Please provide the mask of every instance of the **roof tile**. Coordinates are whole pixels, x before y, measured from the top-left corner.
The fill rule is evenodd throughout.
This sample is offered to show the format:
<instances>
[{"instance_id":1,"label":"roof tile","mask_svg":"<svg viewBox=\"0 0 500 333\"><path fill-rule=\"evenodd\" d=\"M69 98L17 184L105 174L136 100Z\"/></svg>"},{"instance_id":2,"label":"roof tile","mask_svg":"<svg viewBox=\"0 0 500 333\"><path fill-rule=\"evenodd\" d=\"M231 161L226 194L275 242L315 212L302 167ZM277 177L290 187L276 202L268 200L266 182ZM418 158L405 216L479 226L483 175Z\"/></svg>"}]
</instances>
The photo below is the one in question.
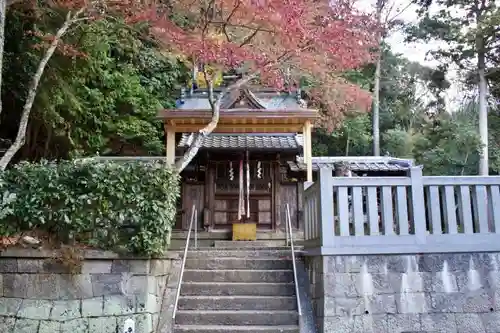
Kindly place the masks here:
<instances>
[{"instance_id":1,"label":"roof tile","mask_svg":"<svg viewBox=\"0 0 500 333\"><path fill-rule=\"evenodd\" d=\"M289 149L294 150L301 149L303 144L302 134L298 134L282 135L278 134L258 135L238 135L216 134L211 134L203 139L201 147L215 149L232 149L236 148L241 149ZM178 145L179 148L187 148L193 143L194 134L190 133L183 133L180 141Z\"/></svg>"},{"instance_id":2,"label":"roof tile","mask_svg":"<svg viewBox=\"0 0 500 333\"><path fill-rule=\"evenodd\" d=\"M330 168L334 170L337 163L347 163L351 171L357 172L376 171L390 171L394 172L401 171L406 171L410 169L413 162L410 160L397 159L389 157L312 157L312 167L313 171L317 171L321 168ZM295 172L300 171L304 171L306 168L302 157L298 157L297 162L293 161L289 161L288 164L291 171Z\"/></svg>"}]
</instances>

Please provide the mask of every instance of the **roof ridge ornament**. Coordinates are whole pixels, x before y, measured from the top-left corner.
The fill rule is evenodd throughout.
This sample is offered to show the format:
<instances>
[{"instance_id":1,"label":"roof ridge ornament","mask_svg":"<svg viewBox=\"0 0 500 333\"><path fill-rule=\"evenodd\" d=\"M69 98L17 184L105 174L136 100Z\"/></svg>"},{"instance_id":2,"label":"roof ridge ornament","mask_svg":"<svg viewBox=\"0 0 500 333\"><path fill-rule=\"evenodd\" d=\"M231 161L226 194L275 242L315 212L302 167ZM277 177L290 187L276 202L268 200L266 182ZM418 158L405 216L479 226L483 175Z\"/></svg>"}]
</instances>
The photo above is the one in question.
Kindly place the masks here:
<instances>
[{"instance_id":1,"label":"roof ridge ornament","mask_svg":"<svg viewBox=\"0 0 500 333\"><path fill-rule=\"evenodd\" d=\"M185 104L186 91L185 87L181 87L180 96L180 98L176 101L176 105L177 107L181 105Z\"/></svg>"},{"instance_id":2,"label":"roof ridge ornament","mask_svg":"<svg viewBox=\"0 0 500 333\"><path fill-rule=\"evenodd\" d=\"M307 103L302 97L302 89L299 87L297 90L296 95L296 99L298 103L299 107L303 108L307 108Z\"/></svg>"},{"instance_id":3,"label":"roof ridge ornament","mask_svg":"<svg viewBox=\"0 0 500 333\"><path fill-rule=\"evenodd\" d=\"M261 103L259 98L254 94L248 86L247 86L243 88L244 90L244 92L247 97L248 98L258 106L263 109L265 109L265 106Z\"/></svg>"}]
</instances>

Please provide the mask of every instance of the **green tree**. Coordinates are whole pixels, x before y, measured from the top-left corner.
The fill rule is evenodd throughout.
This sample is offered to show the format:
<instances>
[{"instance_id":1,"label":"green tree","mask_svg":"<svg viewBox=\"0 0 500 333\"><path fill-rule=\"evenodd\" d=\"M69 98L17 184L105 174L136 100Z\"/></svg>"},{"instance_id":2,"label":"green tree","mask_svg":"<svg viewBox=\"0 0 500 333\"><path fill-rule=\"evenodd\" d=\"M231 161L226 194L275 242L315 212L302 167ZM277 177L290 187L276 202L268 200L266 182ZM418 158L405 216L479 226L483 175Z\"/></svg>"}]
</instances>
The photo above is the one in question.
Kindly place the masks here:
<instances>
[{"instance_id":1,"label":"green tree","mask_svg":"<svg viewBox=\"0 0 500 333\"><path fill-rule=\"evenodd\" d=\"M382 138L384 145L384 149L389 155L401 158L413 158L413 154L414 146L416 140L419 136L411 129L407 130L399 128L390 129L383 133Z\"/></svg>"},{"instance_id":2,"label":"green tree","mask_svg":"<svg viewBox=\"0 0 500 333\"><path fill-rule=\"evenodd\" d=\"M410 155L415 129L424 123L429 111L441 112L443 103L443 90L448 88L449 84L443 77L443 73L409 61L400 55L392 53L388 45L384 45L382 59L379 91L380 95L379 107L380 111L381 153L388 154L394 156ZM346 117L343 124L331 135L317 130L314 140L314 153L318 155L371 155L372 133L371 125L373 121L373 113L366 114L352 113ZM345 78L367 89L374 90L375 65L370 65L355 71L351 71L344 74ZM403 137L407 143L404 149L397 148Z\"/></svg>"},{"instance_id":3,"label":"green tree","mask_svg":"<svg viewBox=\"0 0 500 333\"><path fill-rule=\"evenodd\" d=\"M68 54L55 53L48 64L35 100L27 128L26 142L18 158L36 160L43 158L66 158L71 156L92 155L97 153L114 155L123 154L161 154L164 148L162 123L155 119L158 108L173 107L179 86L187 81L188 73L186 67L175 58L164 52L154 41L144 38L147 27L125 25L122 20L110 18L83 24L67 33L65 40L70 45L78 45ZM13 137L15 128L7 125L18 122L18 115L25 98L28 87L23 85L34 72L41 52L33 47L41 41L37 37L26 33L36 26L46 29L45 25L56 25L59 23L40 19L21 9L13 9L8 12L9 28L6 36L3 99L5 105L1 130L2 137Z\"/></svg>"},{"instance_id":4,"label":"green tree","mask_svg":"<svg viewBox=\"0 0 500 333\"><path fill-rule=\"evenodd\" d=\"M488 175L488 129L487 116L488 112L487 97L487 84L488 60L496 51L499 45L498 34L500 30L498 23L498 7L494 0L415 0L420 6L420 20L418 25L408 28L409 40L440 40L447 43L447 47L431 52L435 57L443 60L445 64L456 63L463 71L474 71L479 95L478 100L479 112L479 132L481 139L481 151L479 165L479 174ZM433 5L439 7L438 11L430 10Z\"/></svg>"},{"instance_id":5,"label":"green tree","mask_svg":"<svg viewBox=\"0 0 500 333\"><path fill-rule=\"evenodd\" d=\"M313 154L317 156L319 155L340 156L358 156L369 155L371 150L370 146L372 141L371 128L371 120L369 115L365 113L357 114L351 114L346 116L337 130L330 134L329 134L319 129L313 136Z\"/></svg>"},{"instance_id":6,"label":"green tree","mask_svg":"<svg viewBox=\"0 0 500 333\"><path fill-rule=\"evenodd\" d=\"M384 44L385 39L395 28L399 28L404 23L397 18L406 11L411 3L403 7L396 7L397 1L387 0L377 0L375 4L375 15L377 22L381 29L377 36L378 40L379 52L375 62L375 71L373 81L373 101L372 112L373 148L373 154L376 156L380 156L380 98L382 63L384 59Z\"/></svg>"},{"instance_id":7,"label":"green tree","mask_svg":"<svg viewBox=\"0 0 500 333\"><path fill-rule=\"evenodd\" d=\"M476 129L478 124L470 119L466 110L460 110L453 114L441 114L423 125L420 130L420 134L415 141L415 145L413 151L414 157L418 163L424 165L424 173L434 175L468 175L477 173L477 162L479 157L480 143L479 137Z\"/></svg>"}]
</instances>

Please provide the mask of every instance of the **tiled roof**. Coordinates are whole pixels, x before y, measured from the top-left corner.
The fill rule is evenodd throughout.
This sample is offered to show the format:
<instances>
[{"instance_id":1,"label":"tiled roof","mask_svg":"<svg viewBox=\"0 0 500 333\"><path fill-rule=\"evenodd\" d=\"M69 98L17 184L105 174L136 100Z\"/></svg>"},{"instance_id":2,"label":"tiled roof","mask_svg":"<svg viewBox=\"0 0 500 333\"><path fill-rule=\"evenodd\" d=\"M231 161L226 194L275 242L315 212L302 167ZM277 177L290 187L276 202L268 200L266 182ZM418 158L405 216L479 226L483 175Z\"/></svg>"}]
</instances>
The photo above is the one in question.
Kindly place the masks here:
<instances>
[{"instance_id":1,"label":"tiled roof","mask_svg":"<svg viewBox=\"0 0 500 333\"><path fill-rule=\"evenodd\" d=\"M330 168L334 170L337 163L347 163L350 170L354 172L379 171L387 171L391 172L406 171L410 169L413 164L413 160L400 159L389 157L373 157L369 156L365 157L312 157L312 167L313 171L317 171L320 168ZM288 162L291 171L302 171L306 169L304 162L302 157L298 157L296 162L292 160Z\"/></svg>"},{"instance_id":2,"label":"tiled roof","mask_svg":"<svg viewBox=\"0 0 500 333\"><path fill-rule=\"evenodd\" d=\"M229 134L212 134L204 138L201 146L202 148L221 149L284 149L297 150L302 149L303 143L303 139L301 134L240 134L233 135ZM190 146L194 139L194 134L190 133L183 133L180 141L178 145L179 148L186 148Z\"/></svg>"}]
</instances>

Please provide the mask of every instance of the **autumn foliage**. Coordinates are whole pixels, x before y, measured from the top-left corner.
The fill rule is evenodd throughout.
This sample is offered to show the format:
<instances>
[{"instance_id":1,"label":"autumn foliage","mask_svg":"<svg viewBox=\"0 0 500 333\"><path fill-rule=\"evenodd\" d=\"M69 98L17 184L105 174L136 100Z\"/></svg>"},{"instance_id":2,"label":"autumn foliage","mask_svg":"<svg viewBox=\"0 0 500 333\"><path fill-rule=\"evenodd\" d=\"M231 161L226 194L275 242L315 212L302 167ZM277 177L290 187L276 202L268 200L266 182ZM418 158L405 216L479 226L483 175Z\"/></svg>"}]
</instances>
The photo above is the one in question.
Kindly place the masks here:
<instances>
[{"instance_id":1,"label":"autumn foliage","mask_svg":"<svg viewBox=\"0 0 500 333\"><path fill-rule=\"evenodd\" d=\"M193 62L218 66L222 69L244 68L243 72L248 75L258 72L264 84L281 89L285 83L284 71L291 73L288 79L293 84L306 77L311 78L314 84L309 93L313 100L321 103L324 117L320 122L322 126L332 130L343 112L353 108L367 109L371 101L369 93L341 79L341 73L372 61L373 55L371 51L376 44L376 35L377 27L371 17L356 11L349 0L330 1L312 0L175 0L167 7L158 5L152 10L137 15L134 19L138 21L149 20L152 25L152 33L170 49L189 58Z\"/></svg>"},{"instance_id":2,"label":"autumn foliage","mask_svg":"<svg viewBox=\"0 0 500 333\"><path fill-rule=\"evenodd\" d=\"M42 3L42 7L60 14L66 19L53 35L31 31L41 42L35 46L41 49L43 54L35 74L31 80L15 140L0 160L0 169L4 170L9 162L24 144L29 118L41 77L52 55L57 51L71 57L86 56L78 51L78 45L67 45L63 37L73 29L88 21L112 18L125 19L134 30L136 23L149 27L150 35L145 37L157 39L168 51L173 52L197 65L208 65L217 72L238 69L244 77L229 87L236 89L251 79L257 78L262 84L280 89L286 85L290 90L304 80L308 83L307 95L322 111L322 116L317 125L332 131L347 110L367 110L371 101L370 94L342 79L342 74L374 60L371 50L377 45L377 26L371 17L356 11L351 0L134 0L53 0ZM217 125L223 94L219 94L212 104L212 120L199 134L195 142L199 143L202 137L210 134ZM198 145L194 144L179 163L178 169L182 170L197 152ZM45 10L38 11L39 1L20 1L18 5L31 6L34 12L44 16ZM213 85L213 78L204 72L208 87ZM227 86L224 93L231 92Z\"/></svg>"},{"instance_id":3,"label":"autumn foliage","mask_svg":"<svg viewBox=\"0 0 500 333\"><path fill-rule=\"evenodd\" d=\"M357 68L373 60L372 51L377 44L377 27L375 21L368 15L355 11L352 0L329 1L325 0L180 0L163 2L122 0L54 0L51 7L78 12L76 20L93 20L112 15L126 18L129 23L149 23L151 34L167 48L194 63L205 64L224 70L237 68L246 75L258 74L262 84L280 89L287 83L295 88L304 78L309 84L308 95L315 106L321 108L323 115L318 124L330 131L337 125L344 112L352 110L367 110L371 103L371 94L344 80L340 75L346 71ZM71 56L79 55L78 50L61 41L57 50ZM46 42L50 42L52 35L42 37Z\"/></svg>"}]
</instances>

